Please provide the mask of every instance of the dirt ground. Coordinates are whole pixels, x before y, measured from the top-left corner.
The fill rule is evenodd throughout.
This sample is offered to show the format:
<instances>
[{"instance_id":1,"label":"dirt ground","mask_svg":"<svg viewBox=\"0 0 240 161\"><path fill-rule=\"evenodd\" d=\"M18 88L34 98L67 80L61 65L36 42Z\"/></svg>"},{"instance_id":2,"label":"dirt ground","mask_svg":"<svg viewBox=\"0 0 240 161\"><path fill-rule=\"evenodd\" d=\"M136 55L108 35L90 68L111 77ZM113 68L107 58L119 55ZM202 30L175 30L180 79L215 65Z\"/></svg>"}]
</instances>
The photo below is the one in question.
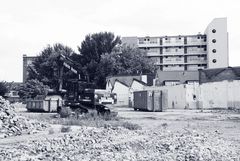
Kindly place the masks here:
<instances>
[{"instance_id":1,"label":"dirt ground","mask_svg":"<svg viewBox=\"0 0 240 161\"><path fill-rule=\"evenodd\" d=\"M162 126L165 126L167 130L174 131L180 131L184 129L195 130L200 130L206 132L214 132L218 133L223 137L230 140L233 140L240 143L240 114L232 111L222 110L202 110L204 111L196 110L174 110L170 109L165 112L151 112L135 111L130 108L124 108L118 107L113 110L117 111L119 116L124 118L128 121L134 123L139 124L143 129L150 130L156 129Z\"/></svg>"},{"instance_id":2,"label":"dirt ground","mask_svg":"<svg viewBox=\"0 0 240 161\"><path fill-rule=\"evenodd\" d=\"M240 113L232 111L222 110L202 110L204 111L196 110L174 110L170 109L164 112L153 112L135 111L131 108L121 107L115 107L110 109L113 111L118 112L118 116L127 121L136 124L140 125L144 130L151 130L161 128L163 125L167 130L175 132L180 131L185 129L192 130L199 130L205 132L215 132L219 134L226 139L232 140L240 143ZM40 118L47 118L51 116L55 115L55 113L37 113L27 112L25 108L18 108L18 112L22 115L33 119ZM59 131L60 125L52 125L55 131ZM72 128L77 130L77 127Z\"/></svg>"}]
</instances>

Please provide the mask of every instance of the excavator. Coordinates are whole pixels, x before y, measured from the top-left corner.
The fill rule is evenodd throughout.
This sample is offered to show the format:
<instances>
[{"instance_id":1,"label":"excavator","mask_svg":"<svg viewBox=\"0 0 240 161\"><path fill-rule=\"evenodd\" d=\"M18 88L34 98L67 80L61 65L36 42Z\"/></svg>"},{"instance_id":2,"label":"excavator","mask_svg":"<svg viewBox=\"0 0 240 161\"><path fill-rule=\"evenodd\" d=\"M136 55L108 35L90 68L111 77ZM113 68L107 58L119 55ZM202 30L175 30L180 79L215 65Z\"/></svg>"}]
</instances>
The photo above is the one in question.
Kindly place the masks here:
<instances>
[{"instance_id":1,"label":"excavator","mask_svg":"<svg viewBox=\"0 0 240 161\"><path fill-rule=\"evenodd\" d=\"M65 108L69 107L74 111L76 110L81 113L87 113L92 110L96 110L98 114L104 115L105 114L109 114L111 113L110 109L106 106L97 102L95 98L96 98L95 90L94 88L94 84L89 82L88 76L84 76L83 73L76 68L77 66L70 58L66 56L61 54L62 55L59 55L60 68L58 72L59 74L59 87L58 92L62 93L66 93L64 95L64 101L63 105L57 108L57 112L60 113L63 108ZM65 68L77 75L77 79L71 79L63 80L63 76L64 68ZM68 90L63 89L63 83L65 86Z\"/></svg>"},{"instance_id":2,"label":"excavator","mask_svg":"<svg viewBox=\"0 0 240 161\"><path fill-rule=\"evenodd\" d=\"M94 84L89 82L88 76L84 75L82 71L78 67L70 58L64 55L60 54L58 57L58 63L59 69L54 72L58 77L58 89L50 90L48 96L44 98L36 97L38 98L27 100L27 107L28 111L35 111L52 112L56 111L59 113L65 108L72 108L70 109L79 113L87 113L90 111L97 111L97 113L102 115L111 113L110 109L106 106L104 104L100 104L97 100L98 97L96 93L95 94ZM65 71L70 71L74 74L74 79L67 78L63 79L63 75ZM31 69L36 75L40 75L34 69L30 67L30 71ZM58 96L55 104L54 101L53 95ZM63 97L63 101L60 101L59 97Z\"/></svg>"}]
</instances>

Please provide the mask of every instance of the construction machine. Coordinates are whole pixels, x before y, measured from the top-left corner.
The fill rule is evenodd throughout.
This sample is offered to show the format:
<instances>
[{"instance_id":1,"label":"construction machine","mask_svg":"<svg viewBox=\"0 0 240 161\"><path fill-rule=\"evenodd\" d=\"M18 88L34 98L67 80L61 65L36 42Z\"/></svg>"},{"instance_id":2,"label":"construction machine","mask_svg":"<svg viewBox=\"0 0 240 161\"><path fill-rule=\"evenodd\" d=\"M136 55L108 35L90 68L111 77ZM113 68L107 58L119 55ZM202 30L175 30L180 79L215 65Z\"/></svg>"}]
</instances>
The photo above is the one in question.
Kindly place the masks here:
<instances>
[{"instance_id":1,"label":"construction machine","mask_svg":"<svg viewBox=\"0 0 240 161\"><path fill-rule=\"evenodd\" d=\"M63 105L58 107L57 111L60 112L64 108L70 107L73 111L76 110L81 113L86 113L90 111L91 110L96 110L98 114L110 114L110 109L106 106L96 101L96 96L94 86L94 84L89 82L88 76L84 75L82 71L78 69L76 64L68 57L65 56L61 54L59 57L59 65L60 67L58 72L59 78L58 83L59 81L59 87L58 91L62 94L63 92L64 97L63 101L64 99ZM63 77L64 68L68 69L68 70L73 72L77 77L77 79L68 79L64 80ZM67 90L63 89L64 86Z\"/></svg>"}]
</instances>

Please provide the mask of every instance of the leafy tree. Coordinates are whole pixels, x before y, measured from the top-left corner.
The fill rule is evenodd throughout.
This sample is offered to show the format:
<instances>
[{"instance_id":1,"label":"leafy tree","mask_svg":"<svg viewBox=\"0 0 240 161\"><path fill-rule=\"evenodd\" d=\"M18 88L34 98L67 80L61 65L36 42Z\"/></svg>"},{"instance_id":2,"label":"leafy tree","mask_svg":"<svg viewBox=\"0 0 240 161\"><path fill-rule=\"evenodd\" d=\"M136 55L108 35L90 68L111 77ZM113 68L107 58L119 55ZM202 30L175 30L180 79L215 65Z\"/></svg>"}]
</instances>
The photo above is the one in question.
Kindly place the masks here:
<instances>
[{"instance_id":1,"label":"leafy tree","mask_svg":"<svg viewBox=\"0 0 240 161\"><path fill-rule=\"evenodd\" d=\"M81 55L81 57L79 57L79 61L84 67L85 71L88 75L90 79L90 81L94 81L98 67L98 65L101 59L101 55L106 54L110 54L114 48L114 47L118 46L121 42L120 37L115 37L113 33L109 32L99 32L101 33L90 34L86 36L84 41L81 43L81 47L78 47L78 49Z\"/></svg>"},{"instance_id":2,"label":"leafy tree","mask_svg":"<svg viewBox=\"0 0 240 161\"><path fill-rule=\"evenodd\" d=\"M29 71L29 79L36 79L54 89L58 89L59 74L59 70L62 65L59 59L60 54L64 55L69 57L78 55L69 47L65 46L61 44L56 44L52 46L50 46L50 45L45 48L36 59L33 63L33 67L30 67L28 71ZM63 74L63 79L68 78L74 77L72 73L66 70Z\"/></svg>"},{"instance_id":3,"label":"leafy tree","mask_svg":"<svg viewBox=\"0 0 240 161\"><path fill-rule=\"evenodd\" d=\"M17 88L19 96L24 99L27 98L33 98L37 96L38 95L42 95L46 96L48 92L49 88L49 87L45 85L41 82L35 79L31 79L33 80L27 80L26 83L22 84Z\"/></svg>"},{"instance_id":4,"label":"leafy tree","mask_svg":"<svg viewBox=\"0 0 240 161\"><path fill-rule=\"evenodd\" d=\"M8 91L8 86L7 82L2 81L1 83L0 81L0 96L4 96Z\"/></svg>"},{"instance_id":5,"label":"leafy tree","mask_svg":"<svg viewBox=\"0 0 240 161\"><path fill-rule=\"evenodd\" d=\"M114 49L114 51L110 54L106 54L102 55L101 60L97 69L95 82L97 83L100 88L104 88L106 83L105 81L107 76L115 75L120 74L132 74L150 73L154 73L156 69L157 68L153 65L154 63L152 60L146 57L146 52L137 48L133 48L126 46L122 46L121 48L119 47Z\"/></svg>"}]
</instances>

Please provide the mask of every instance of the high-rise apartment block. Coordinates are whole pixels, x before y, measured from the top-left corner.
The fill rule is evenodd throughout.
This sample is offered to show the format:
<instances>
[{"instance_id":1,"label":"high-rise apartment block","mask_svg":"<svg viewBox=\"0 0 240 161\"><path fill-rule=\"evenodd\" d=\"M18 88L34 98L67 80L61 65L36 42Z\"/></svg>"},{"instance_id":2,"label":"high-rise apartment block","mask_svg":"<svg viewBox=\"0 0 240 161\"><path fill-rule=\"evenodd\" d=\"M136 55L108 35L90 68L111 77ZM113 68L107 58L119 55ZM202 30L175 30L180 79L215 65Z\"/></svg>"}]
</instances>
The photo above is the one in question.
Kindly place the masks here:
<instances>
[{"instance_id":1,"label":"high-rise apartment block","mask_svg":"<svg viewBox=\"0 0 240 161\"><path fill-rule=\"evenodd\" d=\"M135 46L139 48L147 51L147 57L154 60L154 65L158 66L161 71L182 71L195 70L207 68L213 68L228 67L228 43L227 22L227 18L216 18L210 23L203 34L191 35L163 36L155 37L122 37L122 43L131 46Z\"/></svg>"}]
</instances>

